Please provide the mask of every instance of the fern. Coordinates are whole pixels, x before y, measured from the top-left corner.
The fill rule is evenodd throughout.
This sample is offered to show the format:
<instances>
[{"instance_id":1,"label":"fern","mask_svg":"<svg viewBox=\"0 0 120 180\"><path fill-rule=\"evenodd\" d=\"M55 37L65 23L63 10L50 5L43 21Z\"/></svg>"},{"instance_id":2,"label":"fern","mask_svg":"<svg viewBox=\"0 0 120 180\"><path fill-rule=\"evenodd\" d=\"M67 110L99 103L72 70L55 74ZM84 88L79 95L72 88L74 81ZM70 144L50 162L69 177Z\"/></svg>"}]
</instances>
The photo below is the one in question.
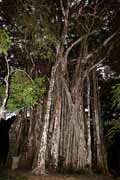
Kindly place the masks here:
<instances>
[{"instance_id":1,"label":"fern","mask_svg":"<svg viewBox=\"0 0 120 180\"><path fill-rule=\"evenodd\" d=\"M115 106L116 105L119 109L120 107L120 83L116 84L115 86L113 86L112 90L113 88L112 94L113 92L113 106Z\"/></svg>"}]
</instances>

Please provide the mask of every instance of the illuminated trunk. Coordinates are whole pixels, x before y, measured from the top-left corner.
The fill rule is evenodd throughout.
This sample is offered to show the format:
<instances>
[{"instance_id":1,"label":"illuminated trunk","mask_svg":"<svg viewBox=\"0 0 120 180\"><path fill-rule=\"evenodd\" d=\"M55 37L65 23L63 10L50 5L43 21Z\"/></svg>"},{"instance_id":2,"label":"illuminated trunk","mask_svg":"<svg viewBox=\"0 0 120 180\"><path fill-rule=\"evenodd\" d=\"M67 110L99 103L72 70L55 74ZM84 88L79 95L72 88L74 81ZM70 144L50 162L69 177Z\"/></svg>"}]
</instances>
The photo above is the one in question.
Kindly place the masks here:
<instances>
[{"instance_id":1,"label":"illuminated trunk","mask_svg":"<svg viewBox=\"0 0 120 180\"><path fill-rule=\"evenodd\" d=\"M46 168L51 171L52 170L56 171L61 169L66 170L80 171L84 169L91 167L91 163L90 156L88 159L88 153L90 153L87 145L86 138L85 124L86 124L84 117L83 94L84 84L82 79L79 79L79 81L74 88L75 93L71 94L68 84L68 82L62 74L59 67L57 70L55 65L52 71L51 82L48 94L47 108L45 118L42 135L40 142L39 152L38 155L37 164L33 171L36 174L44 174L46 169Z\"/></svg>"},{"instance_id":2,"label":"illuminated trunk","mask_svg":"<svg viewBox=\"0 0 120 180\"><path fill-rule=\"evenodd\" d=\"M51 108L53 95L53 92L55 84L56 73L58 65L57 63L55 66L53 66L51 74L50 86L49 87L48 96L46 110L45 118L44 122L42 135L40 141L39 154L38 152L37 164L35 168L33 169L33 173L38 174L45 174L45 167L46 153L47 145L48 131L49 127L50 115Z\"/></svg>"},{"instance_id":3,"label":"illuminated trunk","mask_svg":"<svg viewBox=\"0 0 120 180\"><path fill-rule=\"evenodd\" d=\"M91 171L93 167L93 156L97 163L94 163L94 168L97 170L99 166L103 171L106 171L106 157L103 153L103 147L104 145L102 141L103 137L102 131L100 123L99 115L97 107L98 107L98 97L96 93L94 93L98 91L95 88L95 82L93 78L93 92L94 98L93 102L92 115L95 111L94 117L90 117L91 100L90 95L92 90L90 83L91 79L87 79L87 82L84 78L84 71L85 67L83 61L79 58L77 62L75 75L74 76L74 82L70 87L70 83L67 71L68 66L65 65L63 61L65 57L60 54L60 58L57 62L52 68L51 79L48 93L48 97L42 135L40 140L40 144L38 150L38 156L36 166L32 171L36 174L44 174L48 171L66 171L71 170L76 172L81 172L81 170L87 171ZM88 116L85 116L85 112L84 101L85 101L84 97L87 96ZM85 95L85 81L87 84L87 94ZM91 126L91 121L94 123L93 130ZM81 58L85 57L84 52ZM93 144L94 141L94 148L92 148ZM97 155L95 155L97 151Z\"/></svg>"}]
</instances>

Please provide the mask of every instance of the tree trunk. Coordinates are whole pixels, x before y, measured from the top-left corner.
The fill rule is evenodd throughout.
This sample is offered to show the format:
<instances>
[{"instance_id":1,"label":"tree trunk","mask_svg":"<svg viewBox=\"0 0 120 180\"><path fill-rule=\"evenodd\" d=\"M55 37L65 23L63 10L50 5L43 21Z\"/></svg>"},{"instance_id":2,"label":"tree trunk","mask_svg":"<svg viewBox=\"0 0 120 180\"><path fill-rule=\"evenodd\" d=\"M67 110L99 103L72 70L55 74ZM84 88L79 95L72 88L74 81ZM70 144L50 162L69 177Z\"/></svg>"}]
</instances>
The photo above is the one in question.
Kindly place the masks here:
<instances>
[{"instance_id":1,"label":"tree trunk","mask_svg":"<svg viewBox=\"0 0 120 180\"><path fill-rule=\"evenodd\" d=\"M82 78L84 73L84 66L80 64L77 67L77 72L75 76L75 81L74 85L70 88L69 80L65 72L63 74L63 68L65 71L63 61L60 60L65 58L60 56L61 59L54 65L52 69L51 78L48 95L47 105L42 134L40 141L40 143L38 155L37 162L36 166L33 171L36 174L45 174L46 170L54 171L59 170L72 170L74 171L89 170L93 167L92 162L93 154L98 153L96 158L98 163L94 166L97 170L97 164L99 164L102 169L106 168L105 161L105 156L103 155L103 151L101 151L102 141L102 134L100 133L101 127L99 121L99 114L97 109L98 105L95 86L95 84L93 86L95 118L93 121L95 121L95 125L93 129L94 133L92 132L90 120L90 105L91 107L90 98L90 79L87 80L87 96L88 112L88 116L85 120L84 112L85 114L84 105L84 100L85 102L84 96L85 80ZM94 150L92 147L92 142L91 137L95 140L96 144L94 144ZM62 67L60 63L62 62ZM93 80L94 83L96 82Z\"/></svg>"},{"instance_id":2,"label":"tree trunk","mask_svg":"<svg viewBox=\"0 0 120 180\"><path fill-rule=\"evenodd\" d=\"M85 81L81 78L79 78L70 90L69 82L67 77L63 76L60 66L59 67L57 62L52 69L51 79L49 89L46 107L46 111L45 116L43 110L43 105L39 105L33 108L30 112L30 121L28 133L26 142L28 147L26 151L27 162L29 162L29 168L33 167L33 173L38 174L44 174L48 171L71 171L78 172L91 170L93 166L93 155L95 155L96 162L94 168L95 170L99 167L105 171L105 167L107 169L104 152L104 147L102 139L103 135L101 132L101 126L99 116L99 109L96 83L95 74L92 75L93 81L92 86L91 84L89 76L85 87ZM87 105L88 111L88 115L86 116L84 115L85 111L85 101ZM21 154L21 159L23 159L24 155L21 150L19 154ZM92 120L92 111L93 113L95 108L95 116ZM90 121L95 122L93 130ZM92 89L94 97L92 102L91 94ZM25 146L25 142L22 142L23 146ZM90 107L93 102L93 108ZM21 168L23 165L21 162ZM93 88L91 89L91 85ZM85 100L85 96L87 97ZM91 147L94 146L94 148Z\"/></svg>"},{"instance_id":3,"label":"tree trunk","mask_svg":"<svg viewBox=\"0 0 120 180\"><path fill-rule=\"evenodd\" d=\"M50 86L49 87L48 97L46 111L44 123L43 127L42 138L41 136L39 151L37 160L37 164L35 168L33 169L33 173L38 174L45 174L45 162L47 145L48 131L49 126L50 114L51 108L52 98L52 94L54 89L55 83L56 72L57 70L58 65L56 62L55 66L53 66L51 74Z\"/></svg>"},{"instance_id":4,"label":"tree trunk","mask_svg":"<svg viewBox=\"0 0 120 180\"><path fill-rule=\"evenodd\" d=\"M108 172L106 158L105 146L103 138L103 131L102 122L100 116L100 103L98 98L99 98L97 86L97 83L95 71L93 69L92 75L93 73L93 94L94 98L93 96L94 100L94 116L95 120L96 134L96 144L97 148L96 146L97 150L97 166L103 173L107 173Z\"/></svg>"},{"instance_id":5,"label":"tree trunk","mask_svg":"<svg viewBox=\"0 0 120 180\"><path fill-rule=\"evenodd\" d=\"M88 116L86 120L87 120L87 141L88 155L87 156L90 168L91 168L92 163L92 159L91 144L91 103L90 105L91 101L91 93L90 90L91 92L90 78L88 74L87 79L87 104L88 112Z\"/></svg>"}]
</instances>

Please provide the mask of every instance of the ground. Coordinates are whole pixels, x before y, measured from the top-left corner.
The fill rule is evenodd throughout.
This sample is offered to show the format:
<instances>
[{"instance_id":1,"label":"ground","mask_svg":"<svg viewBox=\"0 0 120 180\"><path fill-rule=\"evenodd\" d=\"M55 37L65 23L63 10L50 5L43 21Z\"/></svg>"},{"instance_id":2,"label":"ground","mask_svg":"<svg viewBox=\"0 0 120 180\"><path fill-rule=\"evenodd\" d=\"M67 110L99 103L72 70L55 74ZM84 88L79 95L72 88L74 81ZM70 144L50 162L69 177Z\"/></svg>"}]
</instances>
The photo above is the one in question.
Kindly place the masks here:
<instances>
[{"instance_id":1,"label":"ground","mask_svg":"<svg viewBox=\"0 0 120 180\"><path fill-rule=\"evenodd\" d=\"M80 175L82 176L76 176L78 177L74 176L69 177L71 176L50 176L42 177L44 176L39 177L31 176L29 180L113 180L108 177L102 177L104 176L98 177L88 176L84 176Z\"/></svg>"},{"instance_id":2,"label":"ground","mask_svg":"<svg viewBox=\"0 0 120 180\"><path fill-rule=\"evenodd\" d=\"M0 171L0 180L116 180L114 179L120 180L119 178L106 177L101 175L53 175L37 176L33 175L29 172L20 171L16 171L6 170L8 171L3 170L5 171Z\"/></svg>"}]
</instances>

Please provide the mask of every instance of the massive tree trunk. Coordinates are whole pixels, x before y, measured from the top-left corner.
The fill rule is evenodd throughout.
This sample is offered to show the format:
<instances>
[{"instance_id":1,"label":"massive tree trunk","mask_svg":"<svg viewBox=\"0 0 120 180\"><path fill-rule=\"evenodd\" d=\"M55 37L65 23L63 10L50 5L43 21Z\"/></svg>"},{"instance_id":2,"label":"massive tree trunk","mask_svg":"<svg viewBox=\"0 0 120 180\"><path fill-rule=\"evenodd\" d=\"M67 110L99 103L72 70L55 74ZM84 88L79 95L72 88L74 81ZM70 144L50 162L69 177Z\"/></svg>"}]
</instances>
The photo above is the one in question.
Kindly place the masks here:
<instances>
[{"instance_id":1,"label":"massive tree trunk","mask_svg":"<svg viewBox=\"0 0 120 180\"><path fill-rule=\"evenodd\" d=\"M34 168L33 172L37 174L44 174L46 171L46 169L51 171L52 170L56 171L57 170L74 170L72 171L90 170L92 167L92 156L93 152L91 139L91 132L94 139L97 139L97 143L95 151L100 153L96 158L97 158L96 170L99 165L101 169L105 169L106 164L104 162L106 157L104 156L102 151L100 151L102 143L101 139L102 133L101 135L100 130L99 114L97 118L95 115L96 129L96 133L92 133L91 130L90 117L90 113L86 119L84 115L85 111L84 102L85 101L84 97L85 79L83 78L84 74L84 65L81 64L82 60L78 61L79 64L76 69L76 74L74 77L74 82L72 86L70 86L69 79L67 73L67 65L65 69L63 61L62 61L65 57L59 56L62 58L53 66L52 71L50 85L48 94L48 98L44 123L42 135L40 141L39 151L37 161L36 167ZM87 85L88 92L88 96L90 96L90 86L88 81ZM90 99L88 99L88 108L90 112ZM98 96L95 97L95 101ZM98 160L102 157L100 161ZM63 72L64 69L66 72Z\"/></svg>"},{"instance_id":2,"label":"massive tree trunk","mask_svg":"<svg viewBox=\"0 0 120 180\"><path fill-rule=\"evenodd\" d=\"M100 64L104 60L106 51L108 56L111 50L111 44L116 36L117 32L111 36L96 49L91 41L97 38L95 43L98 47L98 37L97 37L101 31L98 30L96 23L98 24L97 10L99 10L96 3L87 2L87 6L85 2L74 5L75 2L71 3L60 0L61 10L56 7L56 11L60 13L62 12L61 17L61 24L60 20L56 14L52 21L54 26L55 21L59 22L59 25L63 24L63 29L59 34L59 39L55 44L59 42L60 43L57 49L56 63L54 64L52 68L45 113L43 112L44 107L40 105L33 108L31 112L29 128L27 130L27 138L23 139L23 134L26 128L25 124L27 119L26 117L22 120L23 124L19 124L20 130L18 129L20 135L18 139L18 145L19 143L17 154L21 156L21 159L24 159L23 144L29 145L25 151L26 163L29 158L29 166L33 168L33 172L37 174L42 174L46 173L46 170L71 170L80 172L82 170L91 170L93 167L96 171L99 168L105 172L107 170L106 163L106 159L103 140L102 127L100 119L99 103L98 98L96 80L95 75L93 71L92 78L89 76L89 72L95 68L98 64L98 59ZM70 65L73 54L69 57L69 52L79 43L81 44L73 50L75 57L79 55L77 58L75 68L72 73L68 72L68 65ZM3 104L6 105L8 98L9 91L8 84L6 84L6 97ZM74 28L74 23L82 24L81 28ZM31 59L33 66L30 71L32 75L35 66L33 60ZM86 102L88 111L87 115L85 115L85 108ZM86 7L92 4L94 8L88 8ZM91 34L93 36L96 31L94 38L89 38ZM52 48L53 44L51 43L50 47ZM69 75L72 77L70 81ZM93 9L93 14L90 12ZM75 38L79 38L78 39L74 41ZM78 21L80 17L81 21ZM20 166L23 166L22 162ZM7 80L8 83L9 76Z\"/></svg>"},{"instance_id":3,"label":"massive tree trunk","mask_svg":"<svg viewBox=\"0 0 120 180\"><path fill-rule=\"evenodd\" d=\"M20 166L22 167L33 168L33 172L36 174L43 174L47 171L76 171L80 172L84 170L87 171L92 169L92 168L96 169L99 167L103 172L106 171L106 161L105 161L103 137L99 115L99 106L96 83L95 74L92 75L92 86L91 83L91 75L86 81L83 77L84 73L84 67L81 63L80 59L77 61L76 72L73 83L70 83L67 71L67 65L64 74L63 72L63 63L61 67L62 60L60 60L65 58L61 57L56 63L53 67L51 73L51 77L47 100L47 103L40 104L30 110L30 116L29 127L28 125L26 140L19 140L18 144L22 147L16 155L20 155L21 157ZM27 123L27 119L26 114L22 122ZM87 115L85 115L85 109L86 105L88 109ZM20 131L24 131L26 125L21 125L22 129L24 129ZM22 146L26 148L25 152L23 149ZM90 97L92 93L93 97ZM29 167L26 165L29 164Z\"/></svg>"},{"instance_id":4,"label":"massive tree trunk","mask_svg":"<svg viewBox=\"0 0 120 180\"><path fill-rule=\"evenodd\" d=\"M58 170L67 170L72 169L73 171L90 170L93 166L93 156L96 162L95 165L96 170L98 165L102 169L106 169L105 166L104 159L107 157L100 158L104 155L100 149L102 144L102 135L100 132L101 129L99 119L99 115L97 111L97 95L95 95L96 89L93 88L94 93L94 100L93 113L95 110L95 116L91 117L93 118L92 122L94 122L93 129L91 128L90 117L90 90L91 86L90 83L90 79L87 80L87 97L88 111L88 116L89 117L85 118L85 108L84 103L85 99L84 97L86 96L84 91L85 89L86 80L85 76L88 51L87 43L87 39L86 35L84 38L81 38L70 46L65 53L64 47L64 43L62 42L59 47L55 65L52 68L50 84L48 93L48 97L45 116L43 129L42 134L40 141L39 151L37 161L36 167L34 168L33 172L37 174L44 174L46 170ZM76 62L76 66L72 75L72 79L71 82L69 78L68 65L68 54L72 47L81 40L81 45L79 57L78 57ZM63 40L65 37L65 32L67 29L66 20L65 25L63 33ZM92 148L92 144L91 137L97 142L94 142L94 148ZM97 152L96 156L93 155ZM95 80L92 81L95 82ZM95 87L95 85L92 86Z\"/></svg>"},{"instance_id":5,"label":"massive tree trunk","mask_svg":"<svg viewBox=\"0 0 120 180\"><path fill-rule=\"evenodd\" d=\"M83 44L83 51L81 56L77 59L76 64L76 69L74 69L74 75L70 81L68 73L68 67L65 63L65 57L61 50L55 64L52 68L51 72L51 76L49 88L48 93L47 102L39 105L30 110L30 118L29 127L27 131L27 140L22 142L23 146L27 145L27 149L25 151L25 157L21 149L19 153L21 157L21 161L20 166L25 167L22 159L26 158L26 165L29 164L29 168L33 168L33 173L38 174L44 174L48 171L76 171L80 172L84 170L87 171L93 169L101 168L104 172L107 169L106 166L104 151L103 137L99 115L99 107L95 74L92 75L92 81L91 76L87 76L87 81L84 77L85 71L85 67L84 63L85 59L84 48L85 48ZM85 104L87 104L88 111L86 116L85 114ZM91 94L94 96L91 98Z\"/></svg>"},{"instance_id":6,"label":"massive tree trunk","mask_svg":"<svg viewBox=\"0 0 120 180\"><path fill-rule=\"evenodd\" d=\"M37 129L34 123L30 126L31 128L29 131L30 134L29 143L30 144L38 149L34 158L33 169L34 174L45 174L47 170L53 171L60 170L71 170L80 172L82 170L97 170L99 167L103 172L107 171L106 159L106 155L104 155L104 148L102 128L100 117L99 105L96 82L95 74L90 73L98 64L98 59L102 57L102 62L104 58L103 51L105 48L109 50L109 43L115 35L109 38L98 48L94 52L90 52L88 42L88 37L96 32L94 31L89 31L79 38L69 46L67 50L65 48L66 38L68 34L68 25L69 3L68 8L64 8L61 0L61 3L64 20L62 21L64 25L61 35L60 43L57 49L56 61L52 68L51 73L51 77L49 85L47 101L45 111L42 118L43 119L41 128L38 128L40 132L36 132ZM81 43L78 49L77 56L75 67L72 66L73 70L72 73L70 72L68 66L71 66L71 57L68 57L70 52L78 43ZM88 111L85 116L85 111L86 103ZM32 151L34 157L35 150L32 149ZM40 124L36 122L37 125L40 126ZM36 133L41 134L36 136ZM36 138L37 136L37 143L36 143Z\"/></svg>"}]
</instances>

